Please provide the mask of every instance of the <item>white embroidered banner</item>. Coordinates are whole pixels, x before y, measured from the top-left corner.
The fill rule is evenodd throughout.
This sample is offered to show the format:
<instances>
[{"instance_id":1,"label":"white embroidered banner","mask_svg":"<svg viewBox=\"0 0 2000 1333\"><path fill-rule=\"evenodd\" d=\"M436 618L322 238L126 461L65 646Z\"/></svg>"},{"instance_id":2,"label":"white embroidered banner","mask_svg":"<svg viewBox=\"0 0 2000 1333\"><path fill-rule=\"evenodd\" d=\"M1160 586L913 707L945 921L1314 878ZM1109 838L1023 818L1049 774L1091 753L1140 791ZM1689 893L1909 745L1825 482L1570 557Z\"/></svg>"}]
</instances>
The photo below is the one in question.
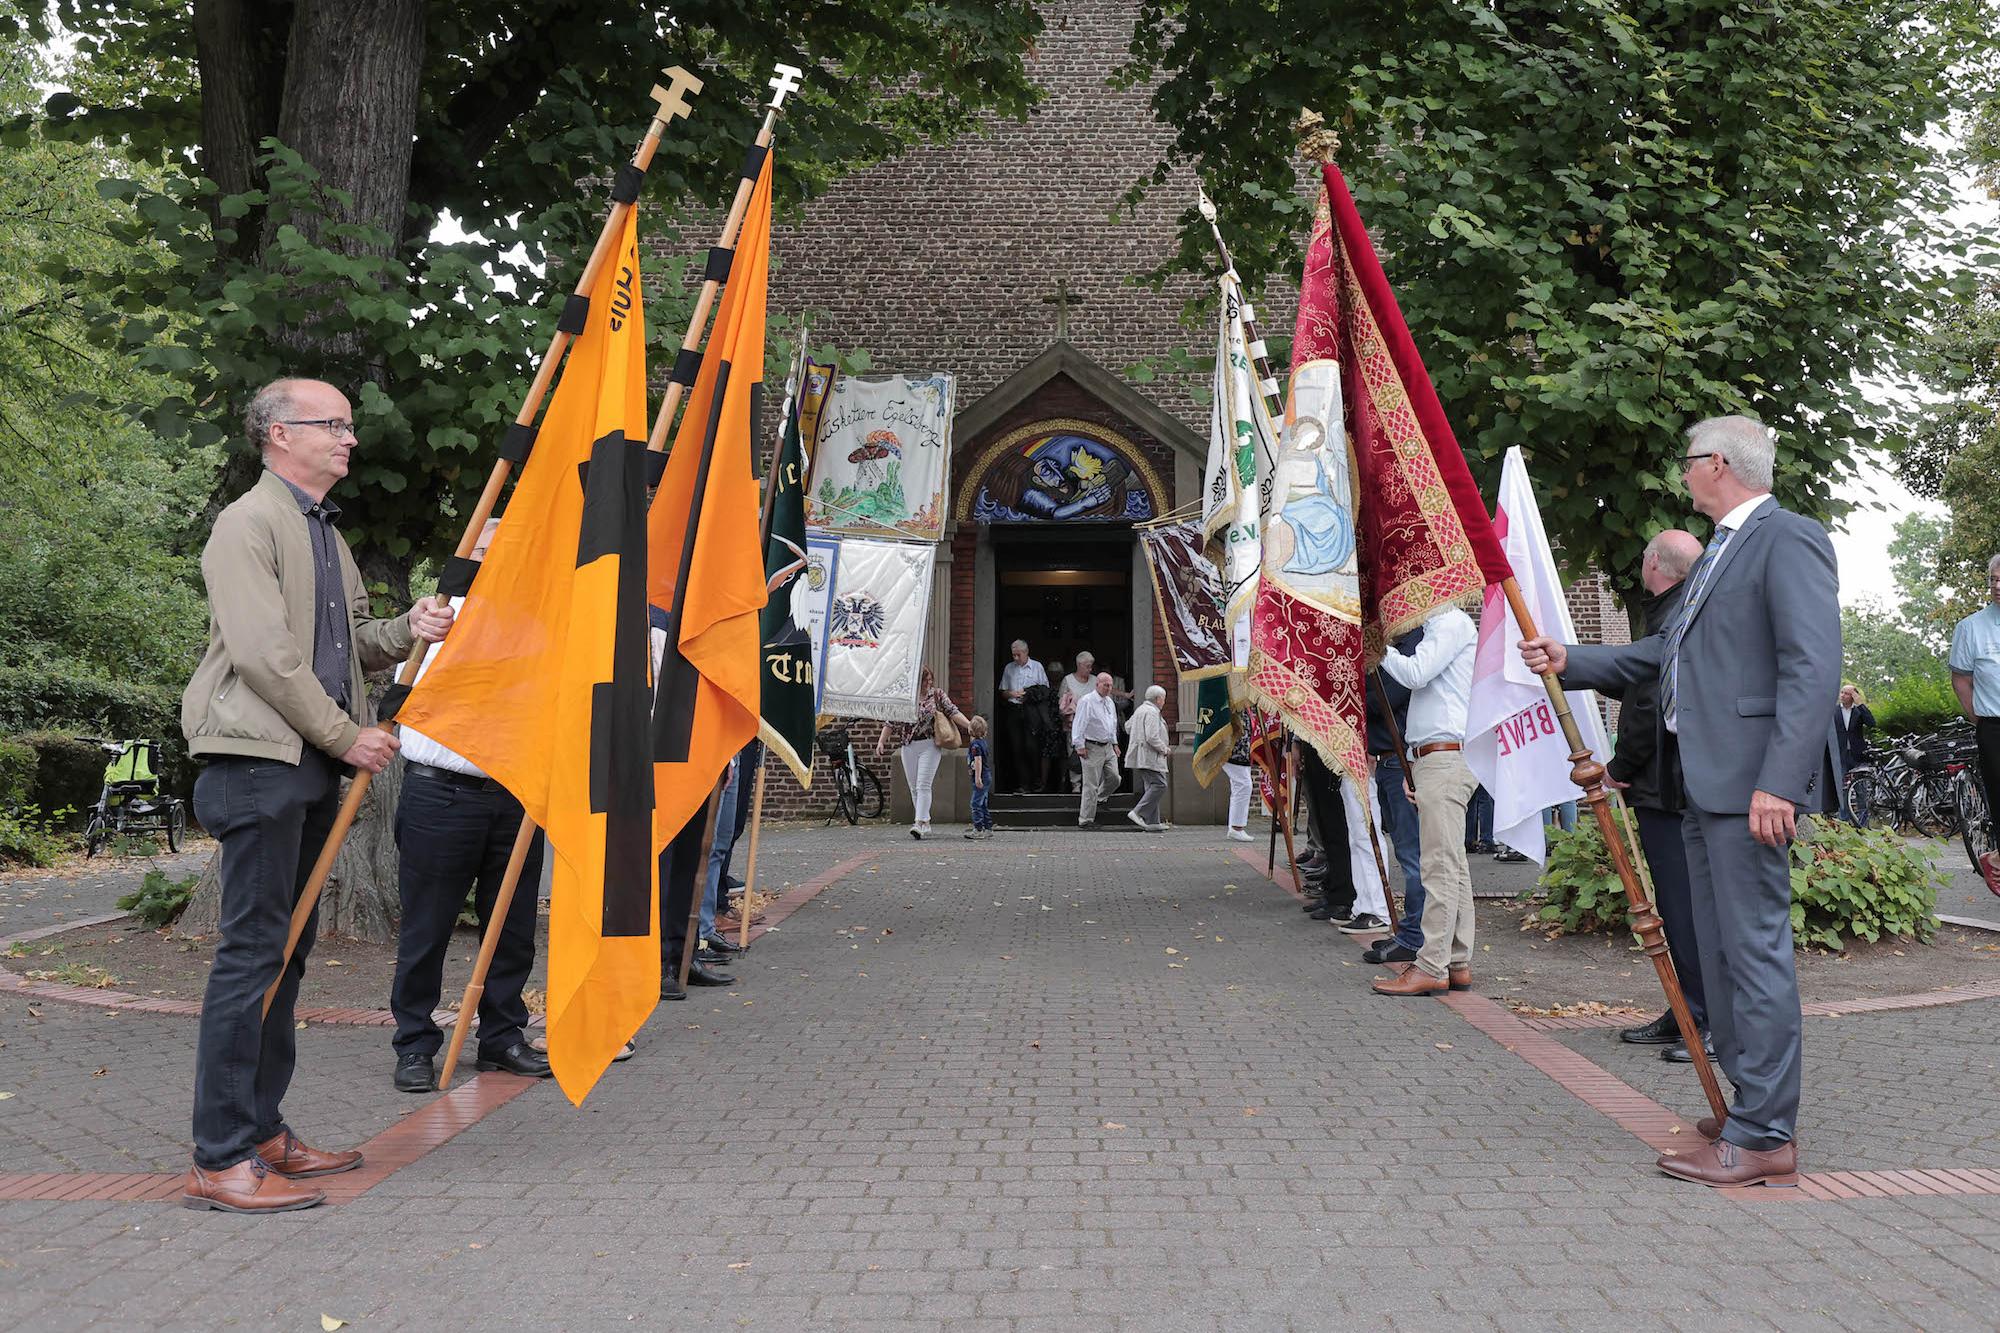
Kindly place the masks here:
<instances>
[{"instance_id":1,"label":"white embroidered banner","mask_svg":"<svg viewBox=\"0 0 2000 1333\"><path fill-rule=\"evenodd\" d=\"M924 653L935 546L842 536L832 582L832 595L825 614L820 710L827 715L901 721L915 720L917 684Z\"/></svg>"},{"instance_id":2,"label":"white embroidered banner","mask_svg":"<svg viewBox=\"0 0 2000 1333\"><path fill-rule=\"evenodd\" d=\"M938 541L943 537L955 384L951 374L837 378L824 407L812 456L812 480L807 500L809 525L839 533L871 533Z\"/></svg>"}]
</instances>

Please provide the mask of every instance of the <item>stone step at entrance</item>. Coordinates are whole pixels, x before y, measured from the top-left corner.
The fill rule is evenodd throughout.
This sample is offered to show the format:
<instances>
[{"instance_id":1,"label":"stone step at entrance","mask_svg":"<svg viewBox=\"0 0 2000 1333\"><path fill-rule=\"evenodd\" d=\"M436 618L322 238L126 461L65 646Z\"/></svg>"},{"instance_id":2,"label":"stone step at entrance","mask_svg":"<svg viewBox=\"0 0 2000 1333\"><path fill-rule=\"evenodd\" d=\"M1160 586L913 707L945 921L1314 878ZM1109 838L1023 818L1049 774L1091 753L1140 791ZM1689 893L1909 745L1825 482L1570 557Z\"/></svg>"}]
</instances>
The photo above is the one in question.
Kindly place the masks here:
<instances>
[{"instance_id":1,"label":"stone step at entrance","mask_svg":"<svg viewBox=\"0 0 2000 1333\"><path fill-rule=\"evenodd\" d=\"M1081 799L1077 794L995 793L990 799L989 805L996 827L1048 827L1075 826ZM1133 793L1118 792L1100 800L1097 809L1098 821L1103 828L1143 831L1125 817L1137 801Z\"/></svg>"}]
</instances>

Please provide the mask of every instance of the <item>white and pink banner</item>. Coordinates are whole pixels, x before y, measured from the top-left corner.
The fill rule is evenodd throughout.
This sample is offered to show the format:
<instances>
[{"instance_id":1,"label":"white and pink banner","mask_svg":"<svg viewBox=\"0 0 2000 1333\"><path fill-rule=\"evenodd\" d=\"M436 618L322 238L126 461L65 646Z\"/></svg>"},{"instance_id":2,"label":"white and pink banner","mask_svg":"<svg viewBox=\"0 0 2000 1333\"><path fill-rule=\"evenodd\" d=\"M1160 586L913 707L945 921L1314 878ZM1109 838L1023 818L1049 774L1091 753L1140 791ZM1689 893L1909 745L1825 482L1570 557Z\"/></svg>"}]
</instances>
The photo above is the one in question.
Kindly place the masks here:
<instances>
[{"instance_id":1,"label":"white and pink banner","mask_svg":"<svg viewBox=\"0 0 2000 1333\"><path fill-rule=\"evenodd\" d=\"M1569 750L1541 679L1526 668L1516 647L1523 635L1499 585L1488 586L1480 621L1467 716L1464 758L1494 800L1495 838L1539 862L1545 859L1544 810L1581 796L1570 776ZM1576 632L1519 447L1511 447L1505 456L1493 523L1528 608L1543 635L1574 643ZM1589 691L1567 691L1569 706L1584 740L1601 763L1609 757L1596 695Z\"/></svg>"}]
</instances>

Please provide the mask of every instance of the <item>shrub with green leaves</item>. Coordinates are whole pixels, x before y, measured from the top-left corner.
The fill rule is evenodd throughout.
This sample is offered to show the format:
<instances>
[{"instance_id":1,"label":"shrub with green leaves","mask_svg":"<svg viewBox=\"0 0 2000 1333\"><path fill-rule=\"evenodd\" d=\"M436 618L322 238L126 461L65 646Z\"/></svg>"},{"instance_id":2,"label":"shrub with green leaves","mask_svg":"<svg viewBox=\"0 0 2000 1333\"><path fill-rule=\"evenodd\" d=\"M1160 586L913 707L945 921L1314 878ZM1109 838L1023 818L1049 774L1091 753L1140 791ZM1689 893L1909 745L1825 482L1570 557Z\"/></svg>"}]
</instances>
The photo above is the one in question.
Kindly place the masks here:
<instances>
[{"instance_id":1,"label":"shrub with green leaves","mask_svg":"<svg viewBox=\"0 0 2000 1333\"><path fill-rule=\"evenodd\" d=\"M158 928L171 924L185 911L200 877L192 875L177 879L169 878L163 870L148 870L137 890L118 899L116 905L121 909L132 913L148 926Z\"/></svg>"},{"instance_id":2,"label":"shrub with green leaves","mask_svg":"<svg viewBox=\"0 0 2000 1333\"><path fill-rule=\"evenodd\" d=\"M1862 829L1833 819L1807 819L1791 849L1792 921L1796 943L1841 951L1855 939L1873 941L1889 935L1927 941L1936 928L1935 897L1946 879L1924 850L1886 829ZM1585 818L1570 832L1551 831L1548 858L1538 889L1543 902L1527 919L1554 934L1613 931L1628 928L1627 899L1594 821Z\"/></svg>"}]
</instances>

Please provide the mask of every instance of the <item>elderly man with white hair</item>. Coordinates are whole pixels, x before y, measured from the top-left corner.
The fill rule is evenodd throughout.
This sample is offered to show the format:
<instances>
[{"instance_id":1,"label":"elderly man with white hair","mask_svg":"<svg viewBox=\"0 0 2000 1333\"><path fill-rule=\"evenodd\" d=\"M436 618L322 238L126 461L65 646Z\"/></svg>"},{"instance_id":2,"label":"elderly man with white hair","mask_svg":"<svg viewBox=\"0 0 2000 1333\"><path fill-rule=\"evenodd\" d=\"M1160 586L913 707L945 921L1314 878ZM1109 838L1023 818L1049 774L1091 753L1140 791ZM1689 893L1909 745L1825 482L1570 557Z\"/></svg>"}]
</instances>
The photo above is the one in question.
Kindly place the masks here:
<instances>
[{"instance_id":1,"label":"elderly man with white hair","mask_svg":"<svg viewBox=\"0 0 2000 1333\"><path fill-rule=\"evenodd\" d=\"M1117 735L1118 721L1111 676L1107 673L1096 676L1093 691L1078 701L1070 724L1070 743L1081 761L1082 791L1078 822L1079 827L1093 827L1096 822L1096 810L1101 796L1116 790L1119 783Z\"/></svg>"},{"instance_id":2,"label":"elderly man with white hair","mask_svg":"<svg viewBox=\"0 0 2000 1333\"><path fill-rule=\"evenodd\" d=\"M1039 769L1039 756L1031 735L1029 712L1024 703L1025 692L1036 685L1047 686L1049 681L1043 666L1031 657L1028 642L1017 638L1010 646L1011 659L1003 669L1000 682L1000 728L1005 757L999 767L1011 791L1017 794L1035 783Z\"/></svg>"},{"instance_id":3,"label":"elderly man with white hair","mask_svg":"<svg viewBox=\"0 0 2000 1333\"><path fill-rule=\"evenodd\" d=\"M1714 522L1713 536L1686 578L1680 605L1662 630L1627 646L1568 646L1544 637L1522 642L1523 660L1532 671L1556 670L1570 688L1627 689L1658 681L1659 749L1666 765L1678 759L1685 806L1682 820L1695 932L1715 1051L1736 1092L1727 1120L1698 1122L1699 1144L1658 1159L1666 1173L1709 1186L1790 1185L1797 1181L1796 1126L1801 1087L1802 1025L1791 919L1790 848L1801 812L1834 810L1839 776L1835 721L1842 655L1836 560L1822 525L1781 508L1771 496L1775 442L1761 422L1738 415L1701 420L1687 432L1682 474L1694 506Z\"/></svg>"},{"instance_id":4,"label":"elderly man with white hair","mask_svg":"<svg viewBox=\"0 0 2000 1333\"><path fill-rule=\"evenodd\" d=\"M1125 762L1139 786L1139 799L1127 816L1132 822L1149 831L1161 831L1168 826L1160 817L1167 786L1167 771L1171 742L1161 711L1166 691L1158 684L1146 688L1143 702L1134 711L1126 725L1128 736Z\"/></svg>"}]
</instances>

